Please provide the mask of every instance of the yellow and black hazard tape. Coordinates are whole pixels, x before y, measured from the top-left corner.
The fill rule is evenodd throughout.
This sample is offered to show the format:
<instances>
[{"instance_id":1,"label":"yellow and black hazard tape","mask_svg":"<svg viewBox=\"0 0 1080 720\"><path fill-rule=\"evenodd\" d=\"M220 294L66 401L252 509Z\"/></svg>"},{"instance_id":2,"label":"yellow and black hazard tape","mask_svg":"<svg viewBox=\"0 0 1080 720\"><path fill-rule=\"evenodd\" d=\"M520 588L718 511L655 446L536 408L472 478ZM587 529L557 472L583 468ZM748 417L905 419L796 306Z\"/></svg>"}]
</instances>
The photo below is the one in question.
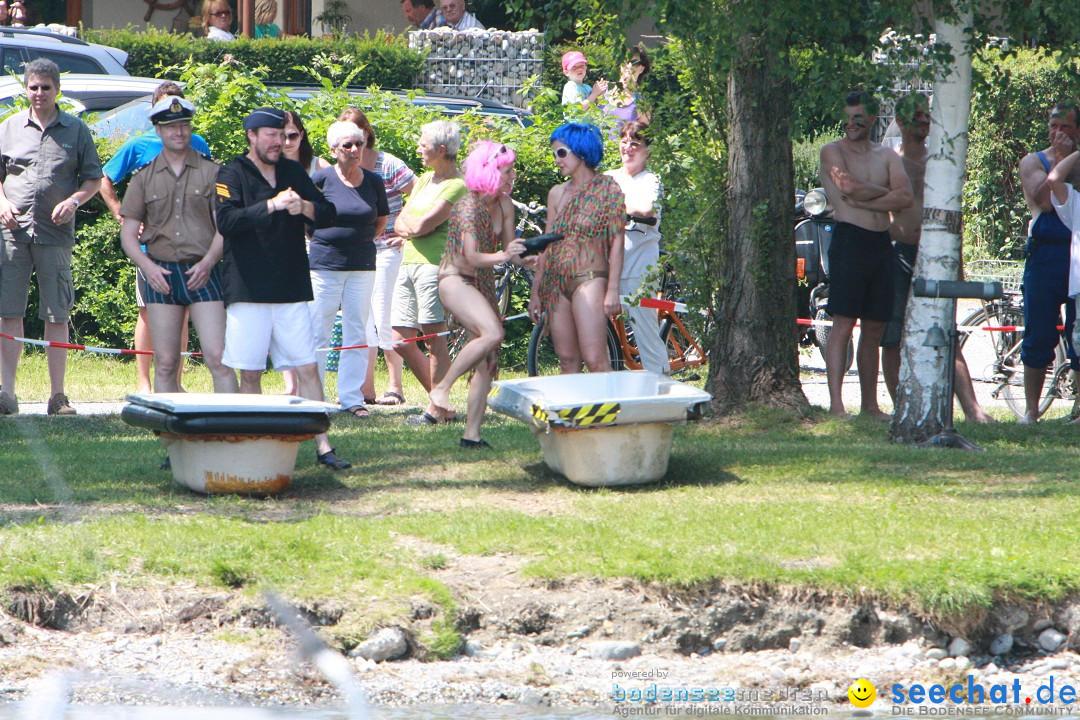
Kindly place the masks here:
<instances>
[{"instance_id":1,"label":"yellow and black hazard tape","mask_svg":"<svg viewBox=\"0 0 1080 720\"><path fill-rule=\"evenodd\" d=\"M574 427L590 427L614 423L621 409L620 403L615 402L609 403L596 403L557 410L555 424ZM532 415L539 424L545 426L554 421L543 408L534 404L532 408Z\"/></svg>"}]
</instances>

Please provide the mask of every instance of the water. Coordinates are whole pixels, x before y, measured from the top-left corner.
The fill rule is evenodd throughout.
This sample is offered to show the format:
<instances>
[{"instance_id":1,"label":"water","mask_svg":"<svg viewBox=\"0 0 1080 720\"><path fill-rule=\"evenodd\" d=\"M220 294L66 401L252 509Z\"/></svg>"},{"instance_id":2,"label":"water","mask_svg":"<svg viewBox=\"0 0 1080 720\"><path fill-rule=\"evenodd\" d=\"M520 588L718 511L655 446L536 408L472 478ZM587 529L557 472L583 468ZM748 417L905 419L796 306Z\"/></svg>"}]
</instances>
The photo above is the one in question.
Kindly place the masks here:
<instances>
[{"instance_id":1,"label":"water","mask_svg":"<svg viewBox=\"0 0 1080 720\"><path fill-rule=\"evenodd\" d=\"M352 716L344 710L327 708L280 708L268 709L188 707L70 706L56 720L286 720L351 720ZM570 720L608 720L614 715L601 709L559 709L514 705L414 705L416 706L374 708L369 711L375 720ZM0 704L0 720L27 720L25 703Z\"/></svg>"}]
</instances>

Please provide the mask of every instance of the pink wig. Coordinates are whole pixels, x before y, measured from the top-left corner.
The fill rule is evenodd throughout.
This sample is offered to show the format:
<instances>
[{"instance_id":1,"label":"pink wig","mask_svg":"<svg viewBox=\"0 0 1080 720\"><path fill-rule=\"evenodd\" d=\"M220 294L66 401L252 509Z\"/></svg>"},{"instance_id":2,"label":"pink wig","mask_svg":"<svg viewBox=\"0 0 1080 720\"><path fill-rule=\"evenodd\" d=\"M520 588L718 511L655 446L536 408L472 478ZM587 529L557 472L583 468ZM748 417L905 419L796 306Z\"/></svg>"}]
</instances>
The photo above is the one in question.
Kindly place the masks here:
<instances>
[{"instance_id":1,"label":"pink wig","mask_svg":"<svg viewBox=\"0 0 1080 720\"><path fill-rule=\"evenodd\" d=\"M500 172L502 168L515 162L516 154L513 150L503 144L483 139L476 144L464 162L465 184L469 190L485 195L497 195L501 182Z\"/></svg>"}]
</instances>

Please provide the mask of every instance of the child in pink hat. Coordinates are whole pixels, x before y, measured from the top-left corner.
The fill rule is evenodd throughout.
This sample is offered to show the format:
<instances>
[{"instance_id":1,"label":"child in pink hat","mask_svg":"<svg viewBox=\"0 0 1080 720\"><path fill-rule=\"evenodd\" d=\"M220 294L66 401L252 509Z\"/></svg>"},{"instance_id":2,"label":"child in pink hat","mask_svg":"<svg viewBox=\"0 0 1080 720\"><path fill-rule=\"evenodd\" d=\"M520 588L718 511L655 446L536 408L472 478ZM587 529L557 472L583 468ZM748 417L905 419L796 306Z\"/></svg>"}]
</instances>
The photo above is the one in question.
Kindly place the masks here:
<instances>
[{"instance_id":1,"label":"child in pink hat","mask_svg":"<svg viewBox=\"0 0 1080 720\"><path fill-rule=\"evenodd\" d=\"M587 60L584 54L579 51L569 51L562 56L562 72L569 79L563 88L562 99L562 105L579 104L583 110L589 108L607 89L607 81L600 79L594 87L583 83L587 70Z\"/></svg>"}]
</instances>

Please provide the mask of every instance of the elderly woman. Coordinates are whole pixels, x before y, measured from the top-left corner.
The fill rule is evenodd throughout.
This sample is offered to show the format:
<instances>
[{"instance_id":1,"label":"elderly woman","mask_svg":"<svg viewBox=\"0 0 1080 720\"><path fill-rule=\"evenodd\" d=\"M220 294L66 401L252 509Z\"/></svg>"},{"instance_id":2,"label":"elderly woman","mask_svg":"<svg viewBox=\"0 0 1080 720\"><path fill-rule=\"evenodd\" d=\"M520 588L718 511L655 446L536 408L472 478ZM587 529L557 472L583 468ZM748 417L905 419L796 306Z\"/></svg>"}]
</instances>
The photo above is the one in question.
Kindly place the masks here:
<instances>
[{"instance_id":1,"label":"elderly woman","mask_svg":"<svg viewBox=\"0 0 1080 720\"><path fill-rule=\"evenodd\" d=\"M360 160L365 138L363 131L353 123L336 122L327 129L327 141L336 162L333 166L317 171L311 178L337 210L337 221L333 227L315 230L309 246L309 262L314 300L309 304L317 347L326 347L338 309L342 311L342 335L345 346L367 343L366 327L375 272L375 238L384 230L387 221L388 209L384 184L379 176L360 167ZM338 399L343 409L357 417L368 416L361 388L367 370L368 354L365 350L346 350L341 352L338 375ZM321 376L325 367L325 351L319 354L318 366Z\"/></svg>"},{"instance_id":2,"label":"elderly woman","mask_svg":"<svg viewBox=\"0 0 1080 720\"><path fill-rule=\"evenodd\" d=\"M605 173L616 180L625 195L626 213L631 217L624 234L624 257L620 283L622 296L636 295L643 281L659 262L661 233L659 228L662 185L658 176L646 167L650 156L648 124L631 120L621 128L619 148L623 166ZM665 342L660 337L657 311L634 306L629 309L628 314L644 369L666 374L671 370Z\"/></svg>"},{"instance_id":3,"label":"elderly woman","mask_svg":"<svg viewBox=\"0 0 1080 720\"><path fill-rule=\"evenodd\" d=\"M232 41L236 38L230 31L233 15L230 5L226 0L204 0L202 15L202 25L206 39L221 41Z\"/></svg>"},{"instance_id":4,"label":"elderly woman","mask_svg":"<svg viewBox=\"0 0 1080 720\"><path fill-rule=\"evenodd\" d=\"M403 360L394 349L391 325L391 308L393 293L402 259L402 247L390 247L388 241L395 238L394 231L395 223L404 203L404 196L412 192L417 177L402 160L388 153L376 149L376 132L365 114L357 108L348 107L339 115L338 120L353 122L365 131L366 140L361 166L378 174L385 182L389 211L388 221L384 233L376 238L376 276L368 325L368 338L378 338L378 347L372 347L369 353L368 373L363 386L366 398L372 398L377 405L399 405L405 402L402 380ZM375 399L374 369L379 349L384 353L389 378L387 389L380 398Z\"/></svg>"},{"instance_id":5,"label":"elderly woman","mask_svg":"<svg viewBox=\"0 0 1080 720\"><path fill-rule=\"evenodd\" d=\"M388 242L391 247L404 247L402 261L395 287L391 318L395 341L416 338L421 331L427 335L446 331L445 314L438 295L438 270L448 238L449 219L452 208L468 191L456 167L456 158L461 142L459 125L448 121L435 121L422 126L417 150L424 166L432 169L419 178L395 224L396 238ZM436 337L426 341L431 356L426 360L414 341L398 346L397 350L428 392L441 380L449 365L449 354L445 337ZM426 412L408 419L412 424L435 424L440 420L449 421L454 415L439 412L430 402Z\"/></svg>"},{"instance_id":6,"label":"elderly woman","mask_svg":"<svg viewBox=\"0 0 1080 720\"><path fill-rule=\"evenodd\" d=\"M452 209L447 243L439 271L439 295L444 307L468 333L470 339L457 356L442 379L431 389L430 400L438 416L453 415L448 396L453 383L464 374L476 369L469 385L466 427L460 445L464 448L482 448L491 447L480 436L480 427L486 407L486 400L498 362L498 353L504 336L502 323L496 308L494 265L506 262L521 263L520 253L526 248L515 236L513 206L509 197L513 187L515 153L504 145L489 141L480 141L464 163L466 185L470 192Z\"/></svg>"},{"instance_id":7,"label":"elderly woman","mask_svg":"<svg viewBox=\"0 0 1080 720\"><path fill-rule=\"evenodd\" d=\"M621 312L619 287L623 258L622 232L624 227L625 208L623 193L614 179L595 172L603 153L603 141L599 129L590 124L568 123L556 129L551 136L553 154L560 173L570 180L552 188L548 195L547 231L563 235L563 239L549 246L538 262L528 309L535 321L542 312L547 313L549 327L562 374L580 372L583 359L590 372L612 371L606 345L608 315Z\"/></svg>"}]
</instances>

